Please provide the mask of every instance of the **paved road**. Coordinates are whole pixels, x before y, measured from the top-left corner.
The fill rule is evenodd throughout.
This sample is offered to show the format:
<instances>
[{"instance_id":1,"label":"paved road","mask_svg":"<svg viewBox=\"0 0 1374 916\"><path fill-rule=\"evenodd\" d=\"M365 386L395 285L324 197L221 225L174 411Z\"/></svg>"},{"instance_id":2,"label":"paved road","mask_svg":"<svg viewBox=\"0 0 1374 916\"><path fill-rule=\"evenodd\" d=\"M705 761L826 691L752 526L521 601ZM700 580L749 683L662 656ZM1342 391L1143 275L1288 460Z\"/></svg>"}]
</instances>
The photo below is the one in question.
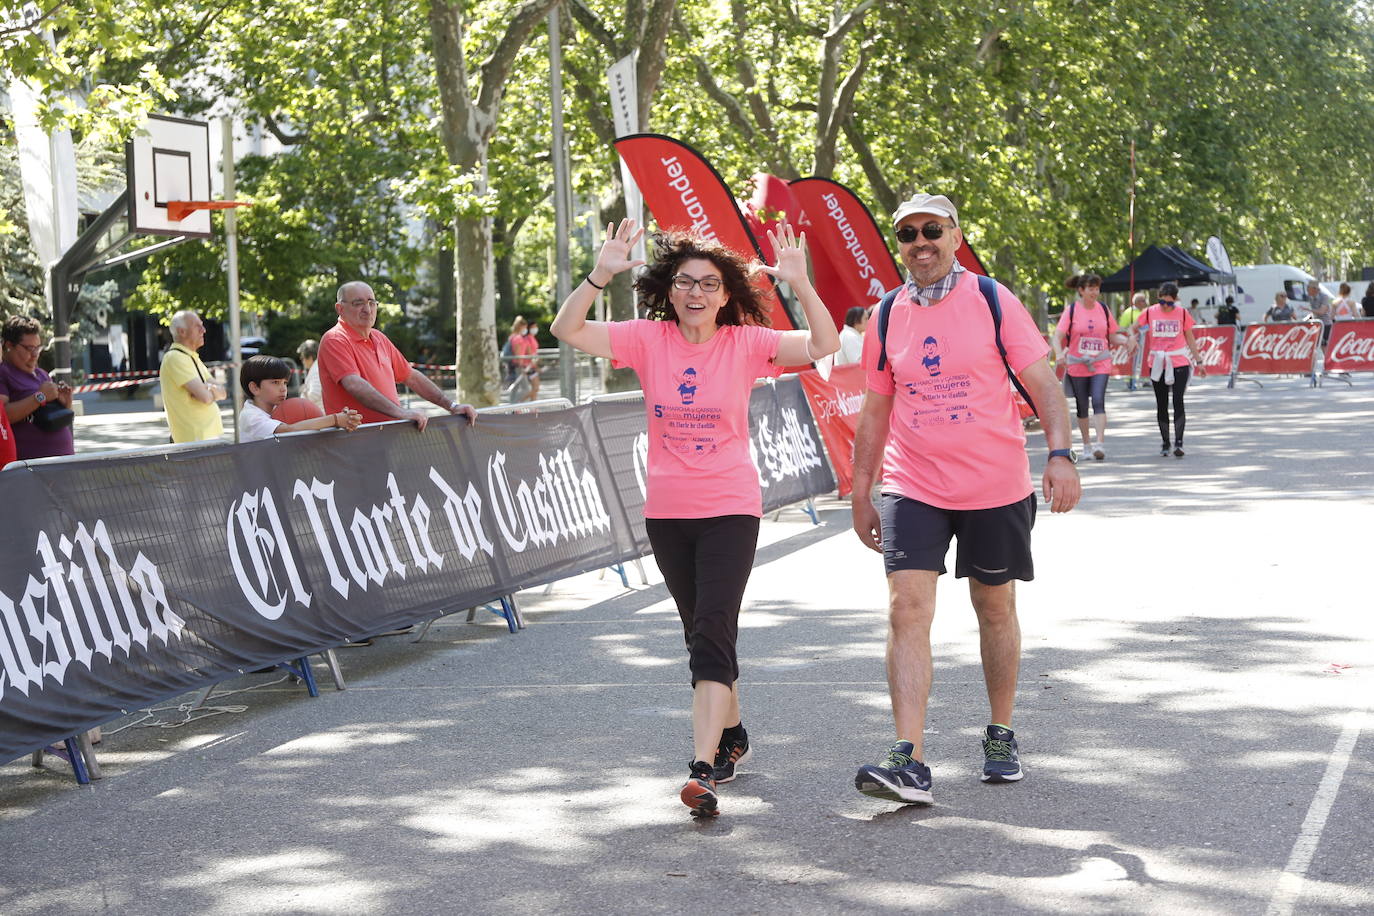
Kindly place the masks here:
<instances>
[{"instance_id":1,"label":"paved road","mask_svg":"<svg viewBox=\"0 0 1374 916\"><path fill-rule=\"evenodd\" d=\"M106 728L103 782L82 790L56 764L40 773L21 761L0 767L0 912L228 913L461 913L846 912L1366 913L1374 909L1374 856L1367 838L1374 802L1370 600L1364 546L1374 525L1374 463L1368 455L1374 384L1311 390L1289 380L1233 391L1206 380L1193 393L1188 458L1158 459L1150 395L1114 392L1110 459L1083 467L1088 498L1069 516L1041 515L1036 531L1038 579L1019 590L1025 650L1016 723L1028 775L1019 785L982 786L976 735L987 720L974 629L963 583L945 580L934 634L937 668L928 741L937 805L904 809L857 795L851 777L892 739L883 680L884 590L879 561L852 537L844 503L823 501L819 528L795 510L767 523L742 622L743 691L756 759L724 793L722 817L694 823L675 798L691 747L679 626L651 561L649 586L586 575L524 596L530 628L511 636L495 618L443 618L418 645L400 637L342 654L350 689L313 699L272 675L244 676L189 717L174 701Z\"/></svg>"}]
</instances>

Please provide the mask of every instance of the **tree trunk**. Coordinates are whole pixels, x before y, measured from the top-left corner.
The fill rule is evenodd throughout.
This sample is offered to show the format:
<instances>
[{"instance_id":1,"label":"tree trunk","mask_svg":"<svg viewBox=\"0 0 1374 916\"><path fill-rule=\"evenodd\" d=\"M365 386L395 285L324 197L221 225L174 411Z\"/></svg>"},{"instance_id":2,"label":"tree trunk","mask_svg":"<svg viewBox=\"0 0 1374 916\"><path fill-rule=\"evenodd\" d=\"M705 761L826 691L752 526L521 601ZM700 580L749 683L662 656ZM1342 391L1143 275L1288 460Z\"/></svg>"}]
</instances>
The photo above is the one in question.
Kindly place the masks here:
<instances>
[{"instance_id":1,"label":"tree trunk","mask_svg":"<svg viewBox=\"0 0 1374 916\"><path fill-rule=\"evenodd\" d=\"M509 229L509 225L503 217L498 216L493 219L493 244L496 251L495 266L496 315L502 319L512 319L520 311L516 293L514 251L514 239Z\"/></svg>"},{"instance_id":2,"label":"tree trunk","mask_svg":"<svg viewBox=\"0 0 1374 916\"><path fill-rule=\"evenodd\" d=\"M491 219L481 216L459 216L454 223L458 301L457 345L458 387L460 399L477 406L492 406L499 401L499 354L494 344L496 340L495 315L495 268L491 243Z\"/></svg>"}]
</instances>

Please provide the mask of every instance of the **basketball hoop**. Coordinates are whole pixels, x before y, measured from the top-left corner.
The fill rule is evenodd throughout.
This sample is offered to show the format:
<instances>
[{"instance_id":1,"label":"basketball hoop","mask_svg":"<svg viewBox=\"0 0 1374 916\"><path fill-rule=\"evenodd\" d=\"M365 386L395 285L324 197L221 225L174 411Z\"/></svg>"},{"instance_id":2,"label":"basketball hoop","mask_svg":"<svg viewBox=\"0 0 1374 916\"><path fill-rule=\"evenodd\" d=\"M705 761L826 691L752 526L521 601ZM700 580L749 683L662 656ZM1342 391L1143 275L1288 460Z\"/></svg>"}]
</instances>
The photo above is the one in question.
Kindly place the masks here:
<instances>
[{"instance_id":1,"label":"basketball hoop","mask_svg":"<svg viewBox=\"0 0 1374 916\"><path fill-rule=\"evenodd\" d=\"M193 201L171 200L166 203L168 220L175 222L179 222L194 212L200 210L221 210L239 207L251 206L251 203L236 201Z\"/></svg>"}]
</instances>

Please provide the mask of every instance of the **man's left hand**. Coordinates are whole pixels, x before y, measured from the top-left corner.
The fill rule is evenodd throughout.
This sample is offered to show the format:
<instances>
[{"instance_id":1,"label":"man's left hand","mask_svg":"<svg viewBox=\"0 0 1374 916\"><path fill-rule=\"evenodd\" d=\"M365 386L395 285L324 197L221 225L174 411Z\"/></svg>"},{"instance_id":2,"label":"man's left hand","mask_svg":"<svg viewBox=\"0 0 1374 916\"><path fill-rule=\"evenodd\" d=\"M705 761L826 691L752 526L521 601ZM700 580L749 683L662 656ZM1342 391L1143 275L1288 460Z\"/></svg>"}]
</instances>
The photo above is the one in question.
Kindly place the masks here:
<instances>
[{"instance_id":1,"label":"man's left hand","mask_svg":"<svg viewBox=\"0 0 1374 916\"><path fill-rule=\"evenodd\" d=\"M472 405L466 404L459 404L455 402L450 402L446 409L452 415L461 415L466 417L470 424L475 424L477 417L477 411Z\"/></svg>"},{"instance_id":2,"label":"man's left hand","mask_svg":"<svg viewBox=\"0 0 1374 916\"><path fill-rule=\"evenodd\" d=\"M1043 497L1050 503L1052 513L1063 513L1075 508L1081 497L1081 484L1075 465L1070 461L1061 457L1049 459L1043 475Z\"/></svg>"}]
</instances>

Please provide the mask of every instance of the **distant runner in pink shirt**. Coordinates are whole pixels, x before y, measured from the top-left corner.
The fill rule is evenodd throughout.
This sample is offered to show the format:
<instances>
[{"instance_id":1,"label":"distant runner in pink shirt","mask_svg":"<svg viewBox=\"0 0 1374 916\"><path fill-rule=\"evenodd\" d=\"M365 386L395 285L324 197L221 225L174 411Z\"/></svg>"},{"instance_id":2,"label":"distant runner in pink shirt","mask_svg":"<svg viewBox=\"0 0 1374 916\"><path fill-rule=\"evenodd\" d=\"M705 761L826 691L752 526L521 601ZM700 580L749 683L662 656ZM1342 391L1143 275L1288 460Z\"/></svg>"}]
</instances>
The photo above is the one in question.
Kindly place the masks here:
<instances>
[{"instance_id":1,"label":"distant runner in pink shirt","mask_svg":"<svg viewBox=\"0 0 1374 916\"><path fill-rule=\"evenodd\" d=\"M585 318L597 294L620 273L645 263L631 258L631 249L644 232L628 219L610 227L594 268L563 304L550 329L556 337L585 352L635 369L643 387L649 434L646 526L654 554L683 622L692 675L694 756L680 798L697 818L718 814L717 784L730 781L751 752L738 705L737 617L754 558L762 506L759 476L750 456L748 406L756 377L779 375L782 366L808 363L839 350L839 338L830 315L809 281L805 240L786 225L778 236L768 233L779 263L760 269L788 283L803 306L811 331L770 330L762 292L750 282L748 263L721 244L688 234L668 233L656 239L654 262L634 284L652 320L597 322Z\"/></svg>"},{"instance_id":2,"label":"distant runner in pink shirt","mask_svg":"<svg viewBox=\"0 0 1374 916\"><path fill-rule=\"evenodd\" d=\"M1023 774L1011 722L1020 651L1013 580L1034 577L1029 537L1037 509L1023 432L1008 374L1014 372L1037 406L1050 451L1040 487L1053 512L1068 512L1081 495L1064 400L1047 359L1048 347L1030 315L1006 286L995 285L1005 357L999 352L992 310L975 277L955 261L963 238L954 204L945 196L919 194L899 207L893 216L899 252L911 276L891 301L885 332L881 305L871 320L862 358L868 388L856 431L852 504L853 526L864 545L883 554L889 589L889 635L886 666L897 740L880 763L859 768L854 785L864 795L902 803L933 804L931 772L922 758L926 710L932 677L930 630L935 610L936 586L951 539L958 542L955 577L970 577L970 595L979 623L984 674L992 718L983 735L983 782L1019 781ZM870 492L882 464L881 515Z\"/></svg>"},{"instance_id":3,"label":"distant runner in pink shirt","mask_svg":"<svg viewBox=\"0 0 1374 916\"><path fill-rule=\"evenodd\" d=\"M1101 275L1087 272L1074 278L1072 285L1079 293L1078 299L1063 311L1054 338L1057 359L1066 365L1066 375L1075 399L1078 424L1082 437L1084 454L1091 453L1095 460L1105 460L1105 434L1106 426L1105 395L1111 369L1112 345L1125 345L1132 353L1136 345L1134 338L1120 331L1115 318L1100 300ZM1091 440L1089 429L1088 406L1091 401L1096 431L1096 444Z\"/></svg>"},{"instance_id":4,"label":"distant runner in pink shirt","mask_svg":"<svg viewBox=\"0 0 1374 916\"><path fill-rule=\"evenodd\" d=\"M1150 377L1157 404L1157 421L1162 440L1160 456L1167 457L1170 453L1169 422L1169 406L1172 395L1174 439L1172 453L1177 458L1184 457L1183 440L1186 419L1185 415L1184 396L1190 377L1190 357L1199 377L1206 374L1192 331L1194 321L1191 315L1177 304L1178 286L1171 282L1164 282L1160 287L1159 302L1142 313L1137 320L1137 326L1148 330L1148 335L1142 370Z\"/></svg>"}]
</instances>

